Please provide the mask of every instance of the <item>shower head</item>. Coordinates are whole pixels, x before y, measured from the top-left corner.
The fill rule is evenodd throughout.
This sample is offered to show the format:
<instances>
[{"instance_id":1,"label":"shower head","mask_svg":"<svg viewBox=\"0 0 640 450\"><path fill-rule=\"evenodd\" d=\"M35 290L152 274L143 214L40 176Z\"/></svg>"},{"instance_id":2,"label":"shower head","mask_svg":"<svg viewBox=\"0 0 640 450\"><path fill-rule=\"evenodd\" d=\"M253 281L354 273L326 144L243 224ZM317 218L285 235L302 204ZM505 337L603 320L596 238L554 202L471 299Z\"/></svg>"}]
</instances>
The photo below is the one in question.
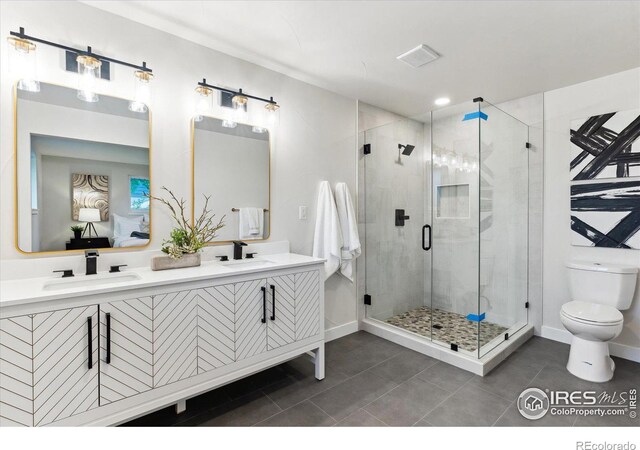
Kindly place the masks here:
<instances>
[{"instance_id":1,"label":"shower head","mask_svg":"<svg viewBox=\"0 0 640 450\"><path fill-rule=\"evenodd\" d=\"M409 156L415 148L415 146L413 145L408 144L406 145L398 144L398 148L401 150L403 155Z\"/></svg>"}]
</instances>

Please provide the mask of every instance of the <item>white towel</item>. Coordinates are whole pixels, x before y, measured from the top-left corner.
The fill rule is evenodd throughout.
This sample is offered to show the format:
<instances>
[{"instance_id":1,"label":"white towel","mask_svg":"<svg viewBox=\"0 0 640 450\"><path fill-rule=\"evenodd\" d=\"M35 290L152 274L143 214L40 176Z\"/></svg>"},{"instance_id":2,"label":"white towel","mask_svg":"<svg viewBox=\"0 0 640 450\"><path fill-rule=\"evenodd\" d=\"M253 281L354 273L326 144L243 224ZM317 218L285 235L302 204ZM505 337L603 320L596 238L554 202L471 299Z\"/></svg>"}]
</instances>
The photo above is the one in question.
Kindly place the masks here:
<instances>
[{"instance_id":1,"label":"white towel","mask_svg":"<svg viewBox=\"0 0 640 450\"><path fill-rule=\"evenodd\" d=\"M248 207L239 209L239 239L259 239L263 237L264 213L263 208Z\"/></svg>"},{"instance_id":2,"label":"white towel","mask_svg":"<svg viewBox=\"0 0 640 450\"><path fill-rule=\"evenodd\" d=\"M348 187L346 183L341 182L335 185L335 197L338 216L340 222L343 244L341 254L341 263L340 268L341 274L353 282L353 261L361 255L361 244L359 238L357 218L353 205Z\"/></svg>"},{"instance_id":3,"label":"white towel","mask_svg":"<svg viewBox=\"0 0 640 450\"><path fill-rule=\"evenodd\" d=\"M313 256L325 259L325 280L338 270L340 263L340 259L342 244L342 239L340 226L335 201L328 181L322 181L320 185L317 208L313 248Z\"/></svg>"}]
</instances>

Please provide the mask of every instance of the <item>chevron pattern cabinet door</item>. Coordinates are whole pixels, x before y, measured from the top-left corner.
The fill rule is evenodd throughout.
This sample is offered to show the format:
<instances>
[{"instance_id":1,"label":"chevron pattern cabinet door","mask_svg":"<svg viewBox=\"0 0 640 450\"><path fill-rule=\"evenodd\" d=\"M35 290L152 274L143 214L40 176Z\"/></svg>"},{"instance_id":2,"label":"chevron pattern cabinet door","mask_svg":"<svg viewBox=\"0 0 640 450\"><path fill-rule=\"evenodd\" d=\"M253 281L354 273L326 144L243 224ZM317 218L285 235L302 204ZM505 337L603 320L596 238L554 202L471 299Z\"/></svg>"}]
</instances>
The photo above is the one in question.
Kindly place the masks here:
<instances>
[{"instance_id":1,"label":"chevron pattern cabinet door","mask_svg":"<svg viewBox=\"0 0 640 450\"><path fill-rule=\"evenodd\" d=\"M98 383L99 362L98 357L98 306L88 306L37 314L33 316L33 339L34 425L40 426L96 408L99 404ZM91 318L91 359L93 367L89 370L89 339L88 318Z\"/></svg>"},{"instance_id":2,"label":"chevron pattern cabinet door","mask_svg":"<svg viewBox=\"0 0 640 450\"><path fill-rule=\"evenodd\" d=\"M235 362L235 318L234 307L235 287L234 283L220 286L196 290L198 313L197 325L198 346L197 357L198 373L202 373L216 369Z\"/></svg>"},{"instance_id":3,"label":"chevron pattern cabinet door","mask_svg":"<svg viewBox=\"0 0 640 450\"><path fill-rule=\"evenodd\" d=\"M239 361L264 352L267 350L267 324L262 322L263 317L263 296L261 288L266 286L265 279L260 280L253 280L235 284L235 314L236 360Z\"/></svg>"},{"instance_id":4,"label":"chevron pattern cabinet door","mask_svg":"<svg viewBox=\"0 0 640 450\"><path fill-rule=\"evenodd\" d=\"M155 388L184 379L197 375L197 302L196 291L182 291L173 293L153 296L153 331L154 373L153 378Z\"/></svg>"},{"instance_id":5,"label":"chevron pattern cabinet door","mask_svg":"<svg viewBox=\"0 0 640 450\"><path fill-rule=\"evenodd\" d=\"M101 406L153 389L153 306L151 296L143 298L119 301L100 305L100 402ZM107 313L110 318L110 360L107 364Z\"/></svg>"},{"instance_id":6,"label":"chevron pattern cabinet door","mask_svg":"<svg viewBox=\"0 0 640 450\"><path fill-rule=\"evenodd\" d=\"M23 316L0 320L0 426L33 426L33 396L32 373L33 368L32 337L32 316Z\"/></svg>"},{"instance_id":7,"label":"chevron pattern cabinet door","mask_svg":"<svg viewBox=\"0 0 640 450\"><path fill-rule=\"evenodd\" d=\"M295 275L287 275L269 278L267 282L268 295L267 312L268 318L267 322L268 326L267 338L268 350L275 349L294 342L296 338L295 333ZM275 289L275 320L270 319L274 316L273 311L274 301L273 303L274 287Z\"/></svg>"},{"instance_id":8,"label":"chevron pattern cabinet door","mask_svg":"<svg viewBox=\"0 0 640 450\"><path fill-rule=\"evenodd\" d=\"M300 340L314 336L319 333L321 324L319 322L319 276L317 271L295 273L295 312L296 334L296 340Z\"/></svg>"}]
</instances>

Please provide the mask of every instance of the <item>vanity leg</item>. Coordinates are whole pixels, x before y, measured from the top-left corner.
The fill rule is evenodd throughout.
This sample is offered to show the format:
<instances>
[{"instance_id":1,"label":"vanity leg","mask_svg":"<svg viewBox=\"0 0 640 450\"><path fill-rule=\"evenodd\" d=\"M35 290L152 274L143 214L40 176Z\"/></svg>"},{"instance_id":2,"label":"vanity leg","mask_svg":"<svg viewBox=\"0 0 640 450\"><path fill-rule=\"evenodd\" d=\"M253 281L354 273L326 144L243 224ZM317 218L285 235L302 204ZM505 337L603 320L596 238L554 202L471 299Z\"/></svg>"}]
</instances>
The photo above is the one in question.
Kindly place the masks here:
<instances>
[{"instance_id":1,"label":"vanity leg","mask_svg":"<svg viewBox=\"0 0 640 450\"><path fill-rule=\"evenodd\" d=\"M317 380L321 380L325 378L325 346L324 342L319 345L317 349L313 350L315 357L315 377Z\"/></svg>"},{"instance_id":2,"label":"vanity leg","mask_svg":"<svg viewBox=\"0 0 640 450\"><path fill-rule=\"evenodd\" d=\"M186 400L180 400L175 404L176 414L180 414L186 411Z\"/></svg>"}]
</instances>

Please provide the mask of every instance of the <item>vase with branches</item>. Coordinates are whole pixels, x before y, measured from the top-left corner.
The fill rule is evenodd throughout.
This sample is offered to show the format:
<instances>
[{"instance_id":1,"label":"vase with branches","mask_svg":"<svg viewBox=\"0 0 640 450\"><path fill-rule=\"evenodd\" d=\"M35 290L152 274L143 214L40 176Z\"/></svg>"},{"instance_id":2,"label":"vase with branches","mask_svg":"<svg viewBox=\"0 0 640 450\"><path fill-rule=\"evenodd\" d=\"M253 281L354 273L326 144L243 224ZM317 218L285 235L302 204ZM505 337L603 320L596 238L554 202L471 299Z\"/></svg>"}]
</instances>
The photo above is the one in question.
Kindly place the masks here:
<instances>
[{"instance_id":1,"label":"vase with branches","mask_svg":"<svg viewBox=\"0 0 640 450\"><path fill-rule=\"evenodd\" d=\"M158 201L166 206L169 210L175 225L170 234L170 238L163 241L161 250L172 258L177 259L182 258L184 255L198 253L205 245L216 237L219 230L225 226L224 220L226 216L224 216L216 223L215 216L209 208L209 204L210 196L204 195L205 201L201 214L194 220L188 220L185 213L186 207L186 202L183 198L179 199L175 196L173 192L166 187L162 187L162 190L169 194L169 198L158 197L148 194L148 198Z\"/></svg>"}]
</instances>

